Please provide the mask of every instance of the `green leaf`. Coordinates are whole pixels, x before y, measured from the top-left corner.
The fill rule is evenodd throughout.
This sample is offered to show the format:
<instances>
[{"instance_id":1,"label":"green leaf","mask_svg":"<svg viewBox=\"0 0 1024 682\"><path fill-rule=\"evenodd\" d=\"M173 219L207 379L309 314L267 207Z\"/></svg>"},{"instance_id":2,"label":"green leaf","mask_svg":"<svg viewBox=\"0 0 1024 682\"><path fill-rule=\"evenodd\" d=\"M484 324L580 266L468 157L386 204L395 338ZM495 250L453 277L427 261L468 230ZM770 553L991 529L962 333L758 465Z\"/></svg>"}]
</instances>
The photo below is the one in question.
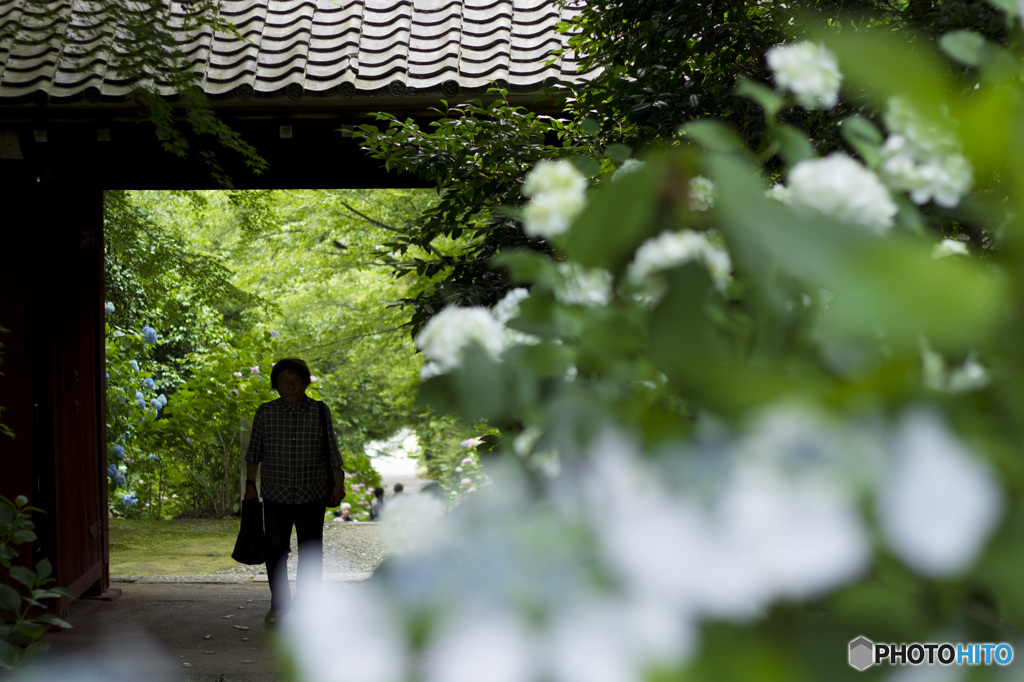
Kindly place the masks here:
<instances>
[{"instance_id":1,"label":"green leaf","mask_svg":"<svg viewBox=\"0 0 1024 682\"><path fill-rule=\"evenodd\" d=\"M35 619L47 625L51 625L65 629L72 629L74 626L53 614L43 613Z\"/></svg>"},{"instance_id":2,"label":"green leaf","mask_svg":"<svg viewBox=\"0 0 1024 682\"><path fill-rule=\"evenodd\" d=\"M770 119L775 117L782 108L785 102L784 97L770 88L761 83L744 78L741 78L736 90L737 95L749 98L756 102L764 109L766 117Z\"/></svg>"},{"instance_id":3,"label":"green leaf","mask_svg":"<svg viewBox=\"0 0 1024 682\"><path fill-rule=\"evenodd\" d=\"M632 148L626 145L616 143L608 145L605 149L604 156L610 159L617 164L621 164L632 156Z\"/></svg>"},{"instance_id":4,"label":"green leaf","mask_svg":"<svg viewBox=\"0 0 1024 682\"><path fill-rule=\"evenodd\" d=\"M600 172L600 162L588 156L577 156L571 158L570 161L581 173L588 177L592 177L596 175Z\"/></svg>"},{"instance_id":5,"label":"green leaf","mask_svg":"<svg viewBox=\"0 0 1024 682\"><path fill-rule=\"evenodd\" d=\"M23 655L23 660L27 660L45 653L50 650L50 645L48 643L40 641L31 642L24 650Z\"/></svg>"},{"instance_id":6,"label":"green leaf","mask_svg":"<svg viewBox=\"0 0 1024 682\"><path fill-rule=\"evenodd\" d=\"M13 669L21 659L22 655L22 650L1 639L0 641L0 668L7 669Z\"/></svg>"},{"instance_id":7,"label":"green leaf","mask_svg":"<svg viewBox=\"0 0 1024 682\"><path fill-rule=\"evenodd\" d=\"M842 121L840 125L840 131L847 142L864 160L869 167L875 167L880 157L880 148L884 140L881 133L870 120L862 116L853 116Z\"/></svg>"},{"instance_id":8,"label":"green leaf","mask_svg":"<svg viewBox=\"0 0 1024 682\"><path fill-rule=\"evenodd\" d=\"M586 267L604 267L615 273L629 262L636 247L647 237L653 236L656 200L663 188L664 163L652 158L642 168L619 179L613 183L607 183L588 195L588 204L568 235L566 243L567 251L576 262Z\"/></svg>"},{"instance_id":9,"label":"green leaf","mask_svg":"<svg viewBox=\"0 0 1024 682\"><path fill-rule=\"evenodd\" d=\"M15 612L19 612L21 605L21 596L15 589L7 585L0 585L0 609Z\"/></svg>"},{"instance_id":10,"label":"green leaf","mask_svg":"<svg viewBox=\"0 0 1024 682\"><path fill-rule=\"evenodd\" d=\"M27 530L19 530L12 534L13 541L17 544L33 542L38 538L34 532Z\"/></svg>"},{"instance_id":11,"label":"green leaf","mask_svg":"<svg viewBox=\"0 0 1024 682\"><path fill-rule=\"evenodd\" d=\"M592 135L596 135L600 133L601 128L600 124L596 121L590 118L586 118L581 121L580 126L588 133Z\"/></svg>"},{"instance_id":12,"label":"green leaf","mask_svg":"<svg viewBox=\"0 0 1024 682\"><path fill-rule=\"evenodd\" d=\"M737 151L743 148L743 144L740 138L732 128L720 122L709 120L699 120L684 125L680 131L681 135L694 141L710 151L725 152Z\"/></svg>"},{"instance_id":13,"label":"green leaf","mask_svg":"<svg viewBox=\"0 0 1024 682\"><path fill-rule=\"evenodd\" d=\"M43 625L30 622L24 622L17 624L15 629L21 634L32 639L37 639L45 633L45 628Z\"/></svg>"},{"instance_id":14,"label":"green leaf","mask_svg":"<svg viewBox=\"0 0 1024 682\"><path fill-rule=\"evenodd\" d=\"M779 142L781 154L790 165L795 165L801 161L816 157L814 148L804 133L788 125L774 125L771 129L773 136Z\"/></svg>"},{"instance_id":15,"label":"green leaf","mask_svg":"<svg viewBox=\"0 0 1024 682\"><path fill-rule=\"evenodd\" d=\"M9 571L10 577L29 588L33 588L36 584L36 576L35 572L23 566L14 566Z\"/></svg>"},{"instance_id":16,"label":"green leaf","mask_svg":"<svg viewBox=\"0 0 1024 682\"><path fill-rule=\"evenodd\" d=\"M979 66L990 58L992 53L991 46L981 35L970 31L962 30L948 32L940 38L939 42L941 49L954 59L969 66Z\"/></svg>"}]
</instances>

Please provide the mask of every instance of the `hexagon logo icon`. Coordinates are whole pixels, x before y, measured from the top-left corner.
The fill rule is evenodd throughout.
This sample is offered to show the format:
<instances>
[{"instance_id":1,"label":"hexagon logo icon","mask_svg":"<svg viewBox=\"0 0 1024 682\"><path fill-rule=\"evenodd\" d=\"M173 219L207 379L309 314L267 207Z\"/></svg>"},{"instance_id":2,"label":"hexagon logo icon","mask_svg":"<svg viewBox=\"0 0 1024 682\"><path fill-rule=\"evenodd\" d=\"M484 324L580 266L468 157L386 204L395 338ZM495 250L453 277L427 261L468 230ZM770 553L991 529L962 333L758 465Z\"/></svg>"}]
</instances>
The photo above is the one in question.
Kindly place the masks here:
<instances>
[{"instance_id":1,"label":"hexagon logo icon","mask_svg":"<svg viewBox=\"0 0 1024 682\"><path fill-rule=\"evenodd\" d=\"M861 672L862 671L873 665L873 655L874 643L861 635L849 643L849 665Z\"/></svg>"}]
</instances>

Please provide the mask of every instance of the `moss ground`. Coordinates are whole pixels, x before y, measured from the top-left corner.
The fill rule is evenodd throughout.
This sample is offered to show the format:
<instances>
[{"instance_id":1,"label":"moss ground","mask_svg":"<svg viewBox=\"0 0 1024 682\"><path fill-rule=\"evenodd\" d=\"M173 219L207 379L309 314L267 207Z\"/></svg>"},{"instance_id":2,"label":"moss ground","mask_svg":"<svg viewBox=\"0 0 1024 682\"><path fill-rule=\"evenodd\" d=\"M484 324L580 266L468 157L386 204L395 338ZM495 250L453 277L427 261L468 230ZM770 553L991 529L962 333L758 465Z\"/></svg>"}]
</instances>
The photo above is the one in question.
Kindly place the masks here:
<instances>
[{"instance_id":1,"label":"moss ground","mask_svg":"<svg viewBox=\"0 0 1024 682\"><path fill-rule=\"evenodd\" d=\"M239 527L239 520L144 520L110 519L110 573L117 575L176 575L209 574L237 565L230 557Z\"/></svg>"}]
</instances>

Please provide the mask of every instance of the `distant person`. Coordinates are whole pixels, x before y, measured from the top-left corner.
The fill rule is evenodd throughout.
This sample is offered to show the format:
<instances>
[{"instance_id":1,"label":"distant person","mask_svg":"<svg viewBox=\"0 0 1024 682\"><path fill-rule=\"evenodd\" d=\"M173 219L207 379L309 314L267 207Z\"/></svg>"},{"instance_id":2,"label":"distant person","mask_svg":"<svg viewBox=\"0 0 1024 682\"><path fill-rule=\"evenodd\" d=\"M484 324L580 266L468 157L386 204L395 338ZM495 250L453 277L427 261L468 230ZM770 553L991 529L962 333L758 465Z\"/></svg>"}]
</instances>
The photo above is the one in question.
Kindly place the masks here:
<instances>
[{"instance_id":1,"label":"distant person","mask_svg":"<svg viewBox=\"0 0 1024 682\"><path fill-rule=\"evenodd\" d=\"M338 511L336 511L334 521L337 522L351 522L355 519L351 516L351 505L348 503L342 503Z\"/></svg>"},{"instance_id":2,"label":"distant person","mask_svg":"<svg viewBox=\"0 0 1024 682\"><path fill-rule=\"evenodd\" d=\"M399 482L400 483L395 483L394 488L394 495L396 496L400 494L404 491L404 486L403 484Z\"/></svg>"},{"instance_id":3,"label":"distant person","mask_svg":"<svg viewBox=\"0 0 1024 682\"><path fill-rule=\"evenodd\" d=\"M341 458L328 406L306 396L305 391L311 382L310 370L303 360L296 358L283 358L274 365L270 378L272 387L278 391L280 398L260 405L256 410L246 457L246 500L258 499L255 478L259 470L264 508L267 575L271 592L271 607L265 618L267 624L276 624L291 608L292 597L287 577L287 562L293 525L297 534L298 550L298 592L313 590L323 579L323 520L326 507L336 507L345 496Z\"/></svg>"},{"instance_id":4,"label":"distant person","mask_svg":"<svg viewBox=\"0 0 1024 682\"><path fill-rule=\"evenodd\" d=\"M432 481L421 489L421 492L434 497L439 500L444 500L444 492L440 485L436 481Z\"/></svg>"},{"instance_id":5,"label":"distant person","mask_svg":"<svg viewBox=\"0 0 1024 682\"><path fill-rule=\"evenodd\" d=\"M385 507L384 490L382 487L375 487L373 491L374 497L370 509L370 521L379 521Z\"/></svg>"}]
</instances>

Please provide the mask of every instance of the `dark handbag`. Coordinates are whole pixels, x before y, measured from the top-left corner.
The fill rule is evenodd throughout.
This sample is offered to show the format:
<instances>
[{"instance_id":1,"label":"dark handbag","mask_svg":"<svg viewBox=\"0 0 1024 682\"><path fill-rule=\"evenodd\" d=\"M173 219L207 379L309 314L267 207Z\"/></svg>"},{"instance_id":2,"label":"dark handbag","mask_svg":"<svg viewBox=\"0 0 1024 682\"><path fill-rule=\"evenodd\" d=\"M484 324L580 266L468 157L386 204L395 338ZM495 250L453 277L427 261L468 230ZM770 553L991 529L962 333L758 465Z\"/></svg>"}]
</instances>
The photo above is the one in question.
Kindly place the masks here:
<instances>
[{"instance_id":1,"label":"dark handbag","mask_svg":"<svg viewBox=\"0 0 1024 682\"><path fill-rule=\"evenodd\" d=\"M234 549L230 557L241 564L254 565L265 563L265 541L263 521L262 503L258 499L242 501L242 511L240 528Z\"/></svg>"},{"instance_id":2,"label":"dark handbag","mask_svg":"<svg viewBox=\"0 0 1024 682\"><path fill-rule=\"evenodd\" d=\"M324 499L325 506L330 506L330 493L334 486L334 478L330 461L330 451L329 440L331 432L328 423L328 409L325 402L320 401L318 407L318 411L321 423L323 437L322 444L322 453L324 460L326 480L327 480L327 492ZM346 495L343 487L342 501ZM342 482L344 487L344 473L342 473Z\"/></svg>"}]
</instances>

